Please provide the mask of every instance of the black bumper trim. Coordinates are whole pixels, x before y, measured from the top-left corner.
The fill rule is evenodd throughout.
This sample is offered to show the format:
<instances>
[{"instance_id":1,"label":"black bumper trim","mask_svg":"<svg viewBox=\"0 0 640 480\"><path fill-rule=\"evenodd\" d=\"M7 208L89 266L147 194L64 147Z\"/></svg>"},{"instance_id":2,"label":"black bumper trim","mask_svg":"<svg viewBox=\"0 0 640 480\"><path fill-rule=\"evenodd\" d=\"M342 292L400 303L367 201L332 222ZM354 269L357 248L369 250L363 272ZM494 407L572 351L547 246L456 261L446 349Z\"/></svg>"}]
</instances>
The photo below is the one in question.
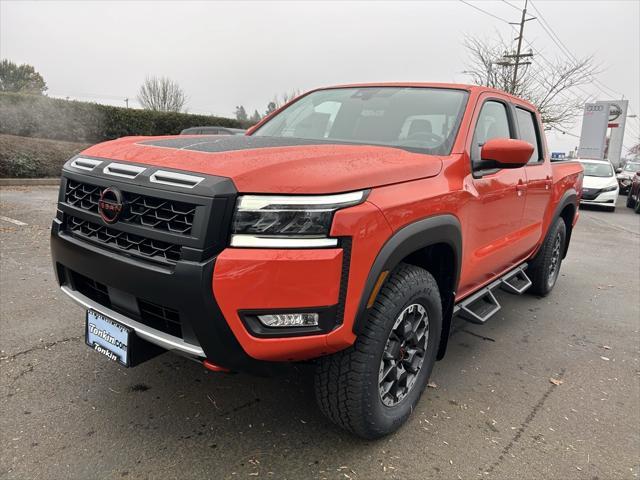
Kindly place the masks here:
<instances>
[{"instance_id":1,"label":"black bumper trim","mask_svg":"<svg viewBox=\"0 0 640 480\"><path fill-rule=\"evenodd\" d=\"M58 282L62 285L68 285L69 280L65 270L69 269L94 279L108 286L112 286L137 297L164 305L179 311L184 327L184 341L199 344L209 361L232 370L262 375L272 374L287 366L279 362L267 362L254 359L245 352L231 330L213 296L212 281L216 256L202 262L179 261L170 269L114 254L72 238L61 231L61 222L57 219L53 222L51 236L51 251Z\"/></svg>"}]
</instances>

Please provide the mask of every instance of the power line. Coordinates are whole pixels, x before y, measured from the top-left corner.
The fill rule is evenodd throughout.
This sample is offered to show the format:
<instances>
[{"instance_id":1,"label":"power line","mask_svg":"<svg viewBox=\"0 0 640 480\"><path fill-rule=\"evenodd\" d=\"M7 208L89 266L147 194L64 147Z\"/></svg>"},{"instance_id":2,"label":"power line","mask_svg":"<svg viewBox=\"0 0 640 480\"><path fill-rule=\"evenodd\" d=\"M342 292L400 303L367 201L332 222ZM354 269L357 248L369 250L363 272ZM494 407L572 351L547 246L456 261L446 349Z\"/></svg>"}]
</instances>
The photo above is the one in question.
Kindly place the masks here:
<instances>
[{"instance_id":1,"label":"power line","mask_svg":"<svg viewBox=\"0 0 640 480\"><path fill-rule=\"evenodd\" d=\"M571 60L578 63L578 60L555 32L549 23L531 0L531 5L540 18L541 22L540 23L545 31L564 54ZM611 95L611 94L624 96L624 94L613 89L607 86L594 76L593 75L593 80L596 85L595 85L604 95ZM610 93L605 92L603 89L609 90Z\"/></svg>"},{"instance_id":2,"label":"power line","mask_svg":"<svg viewBox=\"0 0 640 480\"><path fill-rule=\"evenodd\" d=\"M514 84L517 77L517 63L522 64L526 62L519 62L521 41L524 41L530 49L538 55L548 66L552 71L557 67L543 55L528 41L524 39L522 34L524 23L537 17L534 17L525 19L527 2L525 0L525 8L522 10L506 0L500 0L512 8L522 12L522 19L520 23L520 32L517 38L518 42L518 50L516 55L508 55L505 57L512 57L516 59L515 65L510 62L500 62L501 66L514 66ZM541 26L545 32L562 53L572 62L579 63L578 60L555 32L549 23L534 4L532 0L528 0L539 18ZM625 95L607 86L599 80L594 75L590 75L594 87L599 91L606 96L610 96L611 94L624 96ZM587 98L582 99L574 94L574 98L569 97L567 93L563 91L557 93L569 101L576 100L588 102L589 100L596 99L597 95L587 91L578 84L572 87L582 92ZM518 32L518 30L514 25L514 23L485 10L465 0L458 0L461 2L488 16L489 16L509 25L514 31ZM531 73L532 77L544 85L546 81L535 74ZM579 138L578 136L554 127L554 128L562 133ZM633 127L629 126L630 133L634 133ZM629 106L629 111L633 113L633 110Z\"/></svg>"},{"instance_id":3,"label":"power line","mask_svg":"<svg viewBox=\"0 0 640 480\"><path fill-rule=\"evenodd\" d=\"M557 127L553 126L552 125L551 129L555 130L563 134L568 135L575 138L581 138L580 136L563 130Z\"/></svg>"},{"instance_id":4,"label":"power line","mask_svg":"<svg viewBox=\"0 0 640 480\"><path fill-rule=\"evenodd\" d=\"M485 14L503 22L508 24L512 23L505 19L491 13L465 0L458 0L461 2Z\"/></svg>"},{"instance_id":5,"label":"power line","mask_svg":"<svg viewBox=\"0 0 640 480\"><path fill-rule=\"evenodd\" d=\"M515 9L519 12L522 10L518 7L514 5L506 0L500 0L504 3L508 5L514 9Z\"/></svg>"}]
</instances>

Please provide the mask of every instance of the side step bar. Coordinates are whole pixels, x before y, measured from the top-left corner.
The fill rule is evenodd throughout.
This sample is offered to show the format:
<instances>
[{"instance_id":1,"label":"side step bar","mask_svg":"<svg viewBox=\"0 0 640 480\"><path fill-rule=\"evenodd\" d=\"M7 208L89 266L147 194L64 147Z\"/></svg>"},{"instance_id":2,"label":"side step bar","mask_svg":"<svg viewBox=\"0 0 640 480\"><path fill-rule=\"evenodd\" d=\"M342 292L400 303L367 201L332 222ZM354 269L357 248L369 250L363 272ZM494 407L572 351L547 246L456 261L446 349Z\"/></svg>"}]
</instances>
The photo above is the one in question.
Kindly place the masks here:
<instances>
[{"instance_id":1,"label":"side step bar","mask_svg":"<svg viewBox=\"0 0 640 480\"><path fill-rule=\"evenodd\" d=\"M526 291L533 284L525 272L526 264L518 267L501 278L501 288L510 293L519 295Z\"/></svg>"},{"instance_id":2,"label":"side step bar","mask_svg":"<svg viewBox=\"0 0 640 480\"><path fill-rule=\"evenodd\" d=\"M496 288L501 288L506 291L513 294L522 294L533 284L525 272L527 265L526 263L517 267L469 297L463 300L454 306L453 314L473 323L483 324L502 308L493 292Z\"/></svg>"}]
</instances>

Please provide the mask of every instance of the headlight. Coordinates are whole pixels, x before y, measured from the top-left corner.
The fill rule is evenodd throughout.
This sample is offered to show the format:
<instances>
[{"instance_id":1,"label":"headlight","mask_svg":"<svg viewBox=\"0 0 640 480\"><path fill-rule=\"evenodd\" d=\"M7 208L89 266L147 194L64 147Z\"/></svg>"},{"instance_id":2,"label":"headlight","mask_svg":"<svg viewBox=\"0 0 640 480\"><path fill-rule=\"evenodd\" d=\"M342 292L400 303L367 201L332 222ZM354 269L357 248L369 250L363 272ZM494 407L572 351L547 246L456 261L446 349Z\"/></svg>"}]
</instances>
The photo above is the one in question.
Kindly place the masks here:
<instances>
[{"instance_id":1,"label":"headlight","mask_svg":"<svg viewBox=\"0 0 640 480\"><path fill-rule=\"evenodd\" d=\"M237 204L232 227L231 246L238 247L288 248L307 248L337 246L337 239L328 237L335 211L361 203L365 197L364 190L350 193L331 195L297 195L287 196L255 195L244 195L239 197Z\"/></svg>"},{"instance_id":2,"label":"headlight","mask_svg":"<svg viewBox=\"0 0 640 480\"><path fill-rule=\"evenodd\" d=\"M611 185L611 186L603 188L601 191L601 192L605 192L614 191L618 189L618 185Z\"/></svg>"}]
</instances>

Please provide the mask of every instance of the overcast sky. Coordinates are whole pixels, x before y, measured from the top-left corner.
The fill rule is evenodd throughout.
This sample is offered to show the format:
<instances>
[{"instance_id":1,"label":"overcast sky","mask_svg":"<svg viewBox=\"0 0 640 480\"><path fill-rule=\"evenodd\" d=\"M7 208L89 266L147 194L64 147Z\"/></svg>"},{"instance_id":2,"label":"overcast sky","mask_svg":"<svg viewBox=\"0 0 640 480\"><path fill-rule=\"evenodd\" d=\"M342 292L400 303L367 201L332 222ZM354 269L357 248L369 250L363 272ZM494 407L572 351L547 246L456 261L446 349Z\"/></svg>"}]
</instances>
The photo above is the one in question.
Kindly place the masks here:
<instances>
[{"instance_id":1,"label":"overcast sky","mask_svg":"<svg viewBox=\"0 0 640 480\"><path fill-rule=\"evenodd\" d=\"M184 2L12 1L0 0L0 56L18 63L31 63L45 77L50 95L122 105L128 96L134 106L137 89L147 75L169 76L187 91L189 112L232 116L235 105L243 104L250 113L257 108L262 114L272 97L288 91L349 82L406 81L466 82L464 34L489 37L496 35L515 36L508 24L460 1L300 2L288 1ZM607 0L558 1L532 0L536 8L568 49L578 58L593 54L604 71L585 89L602 100L623 96L630 100L631 113L640 114L640 0L611 1ZM525 38L547 58L564 57L537 20L526 23ZM495 1L469 1L475 6L505 20L519 22L522 0ZM548 135L552 150L567 150L576 146L579 139L555 132ZM640 126L637 118L628 120L625 145L636 143ZM580 118L570 133L580 134ZM534 57L533 69L543 59Z\"/></svg>"}]
</instances>

